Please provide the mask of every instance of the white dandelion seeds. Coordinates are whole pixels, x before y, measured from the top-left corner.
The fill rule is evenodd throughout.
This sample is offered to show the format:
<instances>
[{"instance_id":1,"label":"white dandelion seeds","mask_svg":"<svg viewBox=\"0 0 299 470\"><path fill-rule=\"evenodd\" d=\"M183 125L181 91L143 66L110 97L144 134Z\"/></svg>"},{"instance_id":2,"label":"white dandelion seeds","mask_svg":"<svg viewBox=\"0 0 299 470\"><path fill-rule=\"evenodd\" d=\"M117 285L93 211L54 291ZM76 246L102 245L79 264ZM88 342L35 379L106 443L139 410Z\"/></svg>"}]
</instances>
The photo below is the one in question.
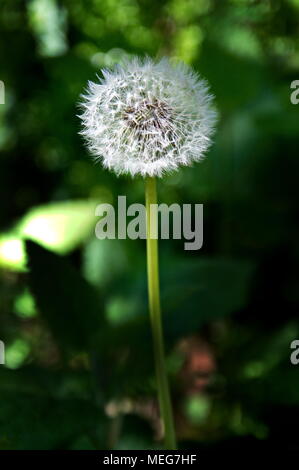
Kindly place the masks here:
<instances>
[{"instance_id":1,"label":"white dandelion seeds","mask_svg":"<svg viewBox=\"0 0 299 470\"><path fill-rule=\"evenodd\" d=\"M194 161L201 160L210 145L217 114L212 104L212 98L206 81L202 80L191 68L184 64L173 65L165 58L157 62L147 58L143 60L135 58L117 66L112 70L103 70L103 78L97 83L89 82L87 92L83 97L81 118L83 126L81 133L86 139L90 151L104 166L117 174L128 173L133 176L139 174L143 176L161 176L164 172L178 169L179 165L189 165Z\"/></svg>"}]
</instances>

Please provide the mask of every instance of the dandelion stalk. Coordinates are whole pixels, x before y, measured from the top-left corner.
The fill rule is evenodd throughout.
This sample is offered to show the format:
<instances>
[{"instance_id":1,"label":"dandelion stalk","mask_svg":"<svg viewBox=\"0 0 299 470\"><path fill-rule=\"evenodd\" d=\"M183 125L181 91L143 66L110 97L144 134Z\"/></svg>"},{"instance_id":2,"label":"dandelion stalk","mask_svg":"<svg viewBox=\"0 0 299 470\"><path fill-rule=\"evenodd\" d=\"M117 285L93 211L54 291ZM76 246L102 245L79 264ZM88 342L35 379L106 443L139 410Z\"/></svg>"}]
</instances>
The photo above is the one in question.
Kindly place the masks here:
<instances>
[{"instance_id":1,"label":"dandelion stalk","mask_svg":"<svg viewBox=\"0 0 299 470\"><path fill-rule=\"evenodd\" d=\"M152 204L157 204L156 181L154 177L146 177L146 216L147 238L147 262L148 284L149 306L152 331L156 374L158 391L160 412L165 434L165 445L166 449L172 450L176 449L176 443L173 417L170 394L166 368L164 347L160 300L159 277L158 254L158 223L157 216L153 217L150 210Z\"/></svg>"}]
</instances>

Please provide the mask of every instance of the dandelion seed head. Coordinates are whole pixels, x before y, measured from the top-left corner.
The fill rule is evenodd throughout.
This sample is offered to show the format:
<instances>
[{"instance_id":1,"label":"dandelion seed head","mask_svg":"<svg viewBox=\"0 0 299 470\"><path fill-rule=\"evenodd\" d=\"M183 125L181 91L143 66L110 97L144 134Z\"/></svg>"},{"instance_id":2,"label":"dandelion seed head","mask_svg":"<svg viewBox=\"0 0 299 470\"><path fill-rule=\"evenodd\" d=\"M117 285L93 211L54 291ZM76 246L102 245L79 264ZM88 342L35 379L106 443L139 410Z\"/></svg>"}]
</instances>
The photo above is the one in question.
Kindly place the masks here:
<instances>
[{"instance_id":1,"label":"dandelion seed head","mask_svg":"<svg viewBox=\"0 0 299 470\"><path fill-rule=\"evenodd\" d=\"M99 78L97 83L90 82L81 103L82 111L81 117L83 126L81 133L85 138L89 149L96 160L100 160L104 166L117 174L128 173L134 176L138 174L145 176L162 176L165 172L178 169L182 165L187 165L202 159L211 142L217 115L212 103L213 99L206 82L200 78L191 68L183 64L172 65L168 59L163 59L158 62L148 59L141 60L136 58L117 66L112 70L103 70L103 78Z\"/></svg>"}]
</instances>

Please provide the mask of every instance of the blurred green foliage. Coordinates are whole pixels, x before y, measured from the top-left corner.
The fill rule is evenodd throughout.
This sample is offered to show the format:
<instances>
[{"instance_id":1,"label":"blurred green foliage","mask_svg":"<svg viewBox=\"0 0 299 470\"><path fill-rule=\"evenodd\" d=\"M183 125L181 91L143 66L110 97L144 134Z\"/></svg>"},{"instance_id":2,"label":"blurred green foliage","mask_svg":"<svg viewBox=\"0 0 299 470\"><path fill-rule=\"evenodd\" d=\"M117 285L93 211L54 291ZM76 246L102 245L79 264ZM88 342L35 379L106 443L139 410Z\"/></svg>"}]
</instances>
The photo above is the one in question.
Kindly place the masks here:
<instances>
[{"instance_id":1,"label":"blurred green foliage","mask_svg":"<svg viewBox=\"0 0 299 470\"><path fill-rule=\"evenodd\" d=\"M128 203L144 201L142 179L118 178L92 163L78 134L80 127L77 104L86 84L103 67L108 67L133 54L156 56L169 55L188 63L209 80L221 117L214 145L205 161L164 178L159 183L159 199L166 203L204 203L204 247L198 252L183 252L183 241L160 241L162 297L169 369L171 376L178 435L181 447L249 445L251 450L256 443L298 448L296 436L299 418L299 377L296 367L290 364L290 342L299 335L298 224L298 108L290 103L290 82L299 78L299 0L165 0L29 0L0 1L0 79L5 83L5 105L0 105L0 187L1 203L0 226L0 338L6 344L6 364L0 367L0 448L30 449L154 448L159 446L155 405L155 386L147 305L144 241L98 240L93 236L95 203L116 201L118 195L127 195Z\"/></svg>"}]
</instances>

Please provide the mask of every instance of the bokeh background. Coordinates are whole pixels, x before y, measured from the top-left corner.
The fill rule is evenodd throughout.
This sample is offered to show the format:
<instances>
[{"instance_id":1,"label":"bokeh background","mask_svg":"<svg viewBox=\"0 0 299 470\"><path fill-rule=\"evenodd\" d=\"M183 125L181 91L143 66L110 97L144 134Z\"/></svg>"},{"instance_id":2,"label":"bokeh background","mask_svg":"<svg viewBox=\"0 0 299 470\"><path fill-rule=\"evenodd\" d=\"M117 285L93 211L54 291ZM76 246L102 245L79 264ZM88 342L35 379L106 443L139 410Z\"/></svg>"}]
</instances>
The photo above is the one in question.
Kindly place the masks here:
<instances>
[{"instance_id":1,"label":"bokeh background","mask_svg":"<svg viewBox=\"0 0 299 470\"><path fill-rule=\"evenodd\" d=\"M0 0L0 79L5 83L5 104L0 104L0 266L0 338L6 345L6 364L0 366L0 449L134 449L159 448L161 444L147 307L145 241L115 240L96 240L94 206L102 202L116 203L118 195L127 195L128 203L144 201L143 179L119 178L93 164L78 133L80 126L77 104L89 78L93 80L102 67L108 67L131 55L169 56L188 62L210 82L221 115L214 144L205 161L160 179L158 188L161 203L204 203L204 246L200 251L184 252L183 240L160 242L162 296L168 364L180 448L235 449L275 448L298 449L299 397L299 367L290 363L290 342L299 338L298 223L298 141L299 105L290 104L290 83L299 77L299 0L60 0Z\"/></svg>"}]
</instances>

